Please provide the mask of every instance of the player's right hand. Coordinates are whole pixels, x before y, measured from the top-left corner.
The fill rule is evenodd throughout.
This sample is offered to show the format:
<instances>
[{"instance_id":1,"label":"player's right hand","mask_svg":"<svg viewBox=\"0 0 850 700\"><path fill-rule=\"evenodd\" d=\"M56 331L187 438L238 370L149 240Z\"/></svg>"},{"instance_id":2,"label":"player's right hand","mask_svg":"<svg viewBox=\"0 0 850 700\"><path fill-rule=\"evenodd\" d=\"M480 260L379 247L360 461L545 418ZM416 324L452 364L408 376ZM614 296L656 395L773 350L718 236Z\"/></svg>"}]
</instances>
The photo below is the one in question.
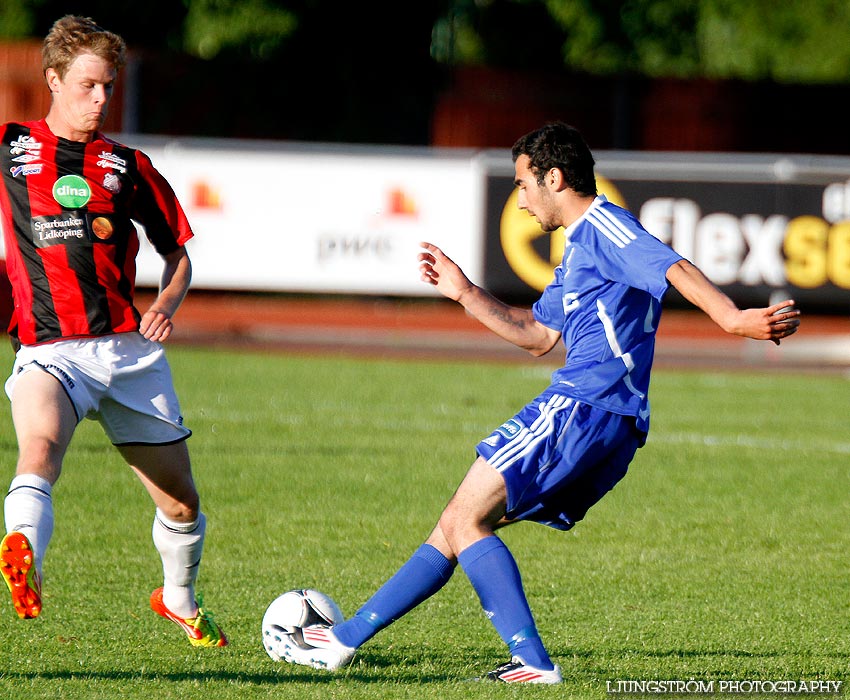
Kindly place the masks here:
<instances>
[{"instance_id":1,"label":"player's right hand","mask_svg":"<svg viewBox=\"0 0 850 700\"><path fill-rule=\"evenodd\" d=\"M447 256L443 252L438 246L427 242L421 242L421 247L425 250L418 255L421 280L436 287L443 295L458 302L462 295L474 286L456 263Z\"/></svg>"}]
</instances>

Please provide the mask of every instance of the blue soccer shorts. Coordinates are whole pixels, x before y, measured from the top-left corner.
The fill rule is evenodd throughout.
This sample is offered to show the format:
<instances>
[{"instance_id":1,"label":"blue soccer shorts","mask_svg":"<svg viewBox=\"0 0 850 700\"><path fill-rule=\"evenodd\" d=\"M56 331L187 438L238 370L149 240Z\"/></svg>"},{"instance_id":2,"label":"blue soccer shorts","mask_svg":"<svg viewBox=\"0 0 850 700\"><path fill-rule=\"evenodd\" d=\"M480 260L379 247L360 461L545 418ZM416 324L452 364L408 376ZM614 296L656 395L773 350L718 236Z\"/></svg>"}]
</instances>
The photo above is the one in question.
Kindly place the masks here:
<instances>
[{"instance_id":1,"label":"blue soccer shorts","mask_svg":"<svg viewBox=\"0 0 850 700\"><path fill-rule=\"evenodd\" d=\"M532 520L563 531L567 530L584 517L589 508L596 503L623 478L636 451L645 442L645 435L635 428L635 418L608 412L559 393L551 387L475 446L478 454L501 473L506 483L507 495L506 517L510 520Z\"/></svg>"}]
</instances>

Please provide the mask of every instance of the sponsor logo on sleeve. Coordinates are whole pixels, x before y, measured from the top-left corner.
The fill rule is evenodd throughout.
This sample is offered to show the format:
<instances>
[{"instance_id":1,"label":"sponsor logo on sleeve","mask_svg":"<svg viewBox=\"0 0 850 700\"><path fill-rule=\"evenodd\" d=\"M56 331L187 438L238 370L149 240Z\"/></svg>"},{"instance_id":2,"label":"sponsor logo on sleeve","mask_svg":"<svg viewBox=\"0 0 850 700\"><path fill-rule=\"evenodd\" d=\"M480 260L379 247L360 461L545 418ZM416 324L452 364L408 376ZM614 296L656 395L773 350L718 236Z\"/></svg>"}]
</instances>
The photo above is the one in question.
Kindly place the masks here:
<instances>
[{"instance_id":1,"label":"sponsor logo on sleeve","mask_svg":"<svg viewBox=\"0 0 850 700\"><path fill-rule=\"evenodd\" d=\"M523 426L515 419L510 419L501 425L496 431L508 438L512 438L518 433L519 433Z\"/></svg>"}]
</instances>

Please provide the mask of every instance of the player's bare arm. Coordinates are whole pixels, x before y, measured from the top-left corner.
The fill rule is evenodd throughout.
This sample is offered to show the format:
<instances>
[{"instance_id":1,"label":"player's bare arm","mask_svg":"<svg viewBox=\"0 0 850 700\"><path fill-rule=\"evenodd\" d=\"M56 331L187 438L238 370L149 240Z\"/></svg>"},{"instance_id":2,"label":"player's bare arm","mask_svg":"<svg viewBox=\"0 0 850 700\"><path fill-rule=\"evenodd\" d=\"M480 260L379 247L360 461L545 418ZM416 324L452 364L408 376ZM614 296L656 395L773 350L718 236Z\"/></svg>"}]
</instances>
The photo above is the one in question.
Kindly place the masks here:
<instances>
[{"instance_id":1,"label":"player's bare arm","mask_svg":"<svg viewBox=\"0 0 850 700\"><path fill-rule=\"evenodd\" d=\"M721 291L695 266L686 260L681 260L669 268L666 274L668 281L689 301L709 315L716 324L728 333L760 340L770 340L778 345L781 339L795 333L799 325L800 311L794 307L794 301L789 299L764 308L739 309L729 297Z\"/></svg>"},{"instance_id":2,"label":"player's bare arm","mask_svg":"<svg viewBox=\"0 0 850 700\"><path fill-rule=\"evenodd\" d=\"M542 356L551 350L560 338L560 333L537 322L530 309L510 306L502 302L469 280L458 265L442 252L440 248L424 241L421 245L425 251L418 255L421 280L435 286L441 294L459 303L474 317L499 336L536 356Z\"/></svg>"},{"instance_id":3,"label":"player's bare arm","mask_svg":"<svg viewBox=\"0 0 850 700\"><path fill-rule=\"evenodd\" d=\"M187 294L191 280L191 261L185 248L181 247L164 257L164 266L159 293L149 309L143 314L140 326L140 333L147 339L163 342L170 336L173 328L172 318Z\"/></svg>"}]
</instances>

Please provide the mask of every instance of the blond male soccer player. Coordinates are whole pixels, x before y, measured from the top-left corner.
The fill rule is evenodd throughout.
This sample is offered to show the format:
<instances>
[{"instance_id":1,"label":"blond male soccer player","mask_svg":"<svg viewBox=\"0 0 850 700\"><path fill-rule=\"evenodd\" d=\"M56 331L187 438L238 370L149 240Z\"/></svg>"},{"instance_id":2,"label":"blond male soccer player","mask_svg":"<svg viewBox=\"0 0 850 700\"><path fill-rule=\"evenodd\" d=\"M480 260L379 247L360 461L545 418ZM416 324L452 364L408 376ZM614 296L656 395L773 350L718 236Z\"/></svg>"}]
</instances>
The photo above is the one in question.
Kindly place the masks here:
<instances>
[{"instance_id":1,"label":"blond male soccer player","mask_svg":"<svg viewBox=\"0 0 850 700\"><path fill-rule=\"evenodd\" d=\"M443 587L459 563L472 584L488 617L509 650L510 660L482 677L508 683L559 683L562 675L540 640L515 560L495 530L524 520L537 522L567 531L624 476L637 449L644 444L649 427L649 380L662 301L670 283L728 333L777 343L797 330L799 313L788 300L769 307L741 310L693 265L647 232L633 215L597 194L593 156L579 132L567 125L554 122L519 139L513 149L520 208L534 215L545 231L565 227L566 247L551 283L531 309L507 306L476 285L436 246L425 242L419 257L422 280L462 306L492 331L536 356L545 355L562 340L567 352L565 365L554 372L549 387L477 445L477 457L424 544L350 619L334 627L318 626L304 629L304 638L313 648L290 647L281 651L292 662L333 670L350 662L359 646Z\"/></svg>"},{"instance_id":2,"label":"blond male soccer player","mask_svg":"<svg viewBox=\"0 0 850 700\"><path fill-rule=\"evenodd\" d=\"M0 129L0 214L15 308L10 333L18 348L11 376L6 383L19 449L16 471L4 503L6 534L0 545L0 569L20 618L34 618L40 615L43 563L53 528L52 491L77 424L85 418L96 419L148 491L156 507L152 536L162 561L164 585L154 591L149 602L154 611L179 625L194 646L225 646L228 640L208 612L198 606L194 589L202 552L206 522L193 479L186 440L190 434L183 421L162 344L172 334L173 318L189 287L192 267L184 245L193 234L175 194L145 154L107 138L100 132L126 51L124 40L87 18L68 15L55 22L43 44L43 70L52 101L46 117L38 121L5 124ZM134 307L135 261L139 243L133 220L139 223L164 262L159 292L152 304L142 314ZM114 532L114 522L95 525ZM94 463L90 478L98 479Z\"/></svg>"}]
</instances>

